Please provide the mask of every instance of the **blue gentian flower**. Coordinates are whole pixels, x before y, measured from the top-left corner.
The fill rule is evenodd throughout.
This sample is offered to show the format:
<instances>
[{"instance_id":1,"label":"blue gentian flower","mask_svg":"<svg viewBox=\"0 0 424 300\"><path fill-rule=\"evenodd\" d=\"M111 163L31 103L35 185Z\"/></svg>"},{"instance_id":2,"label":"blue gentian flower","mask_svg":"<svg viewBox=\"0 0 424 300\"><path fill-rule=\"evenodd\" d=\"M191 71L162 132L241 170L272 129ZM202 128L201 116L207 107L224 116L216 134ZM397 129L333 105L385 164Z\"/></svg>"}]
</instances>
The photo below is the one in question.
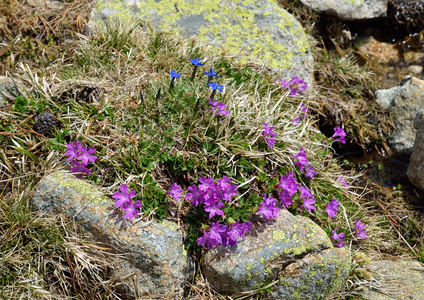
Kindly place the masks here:
<instances>
[{"instance_id":1,"label":"blue gentian flower","mask_svg":"<svg viewBox=\"0 0 424 300\"><path fill-rule=\"evenodd\" d=\"M173 70L170 71L172 72L167 72L167 75L168 73L171 77L172 78L179 78L181 75L181 73L178 73Z\"/></svg>"},{"instance_id":2,"label":"blue gentian flower","mask_svg":"<svg viewBox=\"0 0 424 300\"><path fill-rule=\"evenodd\" d=\"M210 85L213 91L217 90L221 92L223 92L223 85L219 85L215 82L211 82L213 83L208 83L209 87Z\"/></svg>"},{"instance_id":3,"label":"blue gentian flower","mask_svg":"<svg viewBox=\"0 0 424 300\"><path fill-rule=\"evenodd\" d=\"M220 76L219 77L215 71L214 73L211 66L209 74L208 72L204 72L206 76L207 75L210 79L211 78L214 76L218 78L222 78Z\"/></svg>"},{"instance_id":4,"label":"blue gentian flower","mask_svg":"<svg viewBox=\"0 0 424 300\"><path fill-rule=\"evenodd\" d=\"M201 66L205 64L203 63L204 64L200 63L200 62L199 58L194 58L196 59L189 59L193 65L197 66Z\"/></svg>"}]
</instances>

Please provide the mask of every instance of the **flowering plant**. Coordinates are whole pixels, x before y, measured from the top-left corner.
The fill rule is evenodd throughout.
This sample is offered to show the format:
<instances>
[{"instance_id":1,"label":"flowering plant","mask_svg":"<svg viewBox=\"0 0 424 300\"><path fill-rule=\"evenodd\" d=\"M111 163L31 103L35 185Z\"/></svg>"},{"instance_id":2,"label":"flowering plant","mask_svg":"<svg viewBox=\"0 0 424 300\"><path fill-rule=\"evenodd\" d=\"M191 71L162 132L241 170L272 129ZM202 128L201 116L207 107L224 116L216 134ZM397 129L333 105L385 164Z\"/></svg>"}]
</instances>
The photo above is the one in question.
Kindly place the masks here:
<instances>
[{"instance_id":1,"label":"flowering plant","mask_svg":"<svg viewBox=\"0 0 424 300\"><path fill-rule=\"evenodd\" d=\"M96 156L92 155L96 151L94 147L87 150L86 146L81 144L78 140L75 142L71 142L66 145L68 149L65 154L65 156L69 156L67 160L71 162L74 167L70 169L71 173L78 173L77 177L81 177L82 173L85 173L87 177L92 172L86 167L89 162L94 163L97 158Z\"/></svg>"}]
</instances>

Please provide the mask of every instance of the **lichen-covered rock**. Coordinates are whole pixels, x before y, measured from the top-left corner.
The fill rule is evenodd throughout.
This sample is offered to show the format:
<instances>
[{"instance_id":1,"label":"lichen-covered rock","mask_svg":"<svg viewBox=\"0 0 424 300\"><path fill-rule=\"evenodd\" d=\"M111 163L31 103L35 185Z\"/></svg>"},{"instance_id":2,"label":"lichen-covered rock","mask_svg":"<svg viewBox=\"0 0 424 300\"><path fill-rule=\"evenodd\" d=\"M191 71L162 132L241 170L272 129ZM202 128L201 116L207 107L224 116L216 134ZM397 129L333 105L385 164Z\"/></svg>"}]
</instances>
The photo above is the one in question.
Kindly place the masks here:
<instances>
[{"instance_id":1,"label":"lichen-covered rock","mask_svg":"<svg viewBox=\"0 0 424 300\"><path fill-rule=\"evenodd\" d=\"M121 214L110 214L113 207L113 201L93 186L66 173L54 173L41 180L35 191L32 202L38 209L50 213L61 213L68 216L74 221L79 223L92 233L97 240L108 244L126 254L127 259L121 261L114 275L120 278L125 278L129 287L134 287L133 280L137 277L136 290L131 291L137 295L154 294L163 294L169 299L174 297L179 298L182 294L182 289L192 270L192 264L183 247L182 234L173 223L165 221L163 223L153 222L146 227L140 222L133 224L126 224ZM133 274L137 276L128 276Z\"/></svg>"},{"instance_id":2,"label":"lichen-covered rock","mask_svg":"<svg viewBox=\"0 0 424 300\"><path fill-rule=\"evenodd\" d=\"M207 0L203 1L189 0L177 0L173 1L161 0L142 0L138 1L118 0L97 0L91 19L102 18L134 16L152 24L158 30L168 32L178 32L182 30L185 37L196 37L199 44L207 46L210 56L218 57L224 54L232 57L240 63L252 63L265 66L278 73L278 78L289 79L295 75L301 78L305 78L308 83L312 82L313 57L308 44L306 35L297 20L273 1L261 0L237 0L233 1L221 0Z\"/></svg>"},{"instance_id":3,"label":"lichen-covered rock","mask_svg":"<svg viewBox=\"0 0 424 300\"><path fill-rule=\"evenodd\" d=\"M15 97L19 96L19 91L23 92L23 88L22 83L18 80L15 79L14 82L12 79L5 76L0 76L0 109L7 105L9 101L14 99Z\"/></svg>"},{"instance_id":4,"label":"lichen-covered rock","mask_svg":"<svg viewBox=\"0 0 424 300\"><path fill-rule=\"evenodd\" d=\"M276 289L272 292L273 299L309 299L313 300L324 299L327 295L341 287L343 283L348 276L351 262L349 249L345 248L331 248L320 252L308 254L300 260L286 267L279 275L279 284Z\"/></svg>"},{"instance_id":5,"label":"lichen-covered rock","mask_svg":"<svg viewBox=\"0 0 424 300\"><path fill-rule=\"evenodd\" d=\"M408 159L411 154L414 143L416 131L413 125L414 121L416 115L423 106L424 92L424 81L411 76L407 76L400 82L398 86L385 90L380 90L376 91L377 102L383 107L391 110L394 115L395 131L388 140L392 149L396 153L403 154Z\"/></svg>"},{"instance_id":6,"label":"lichen-covered rock","mask_svg":"<svg viewBox=\"0 0 424 300\"><path fill-rule=\"evenodd\" d=\"M303 4L319 12L328 14L335 15L341 19L346 20L357 20L372 19L376 18L385 17L387 13L388 4L388 0L320 0L300 0Z\"/></svg>"},{"instance_id":7,"label":"lichen-covered rock","mask_svg":"<svg viewBox=\"0 0 424 300\"><path fill-rule=\"evenodd\" d=\"M284 295L283 299L296 299L300 288L307 293L316 293L311 299L319 299L340 286L347 276L350 265L349 251L345 250L334 249L331 242L325 232L317 225L309 219L301 216L294 216L286 210L281 210L278 219L264 223L255 224L244 240L240 241L236 247L217 247L209 250L203 258L202 271L204 275L213 286L220 292L229 294L245 291L254 290L274 281L279 282L272 287L275 296ZM309 285L316 283L318 285L313 288ZM318 283L323 283L320 287Z\"/></svg>"},{"instance_id":8,"label":"lichen-covered rock","mask_svg":"<svg viewBox=\"0 0 424 300\"><path fill-rule=\"evenodd\" d=\"M423 109L417 114L414 122L414 126L417 131L413 149L409 165L407 171L407 176L410 182L414 184L418 188L424 191L424 106Z\"/></svg>"},{"instance_id":9,"label":"lichen-covered rock","mask_svg":"<svg viewBox=\"0 0 424 300\"><path fill-rule=\"evenodd\" d=\"M380 261L374 261L368 264L364 265L364 269L370 274L368 280L363 280L361 285L365 289L363 293L361 293L361 299L372 300L384 300L403 299L420 300L424 299L424 266L417 261L411 260L382 260Z\"/></svg>"}]
</instances>

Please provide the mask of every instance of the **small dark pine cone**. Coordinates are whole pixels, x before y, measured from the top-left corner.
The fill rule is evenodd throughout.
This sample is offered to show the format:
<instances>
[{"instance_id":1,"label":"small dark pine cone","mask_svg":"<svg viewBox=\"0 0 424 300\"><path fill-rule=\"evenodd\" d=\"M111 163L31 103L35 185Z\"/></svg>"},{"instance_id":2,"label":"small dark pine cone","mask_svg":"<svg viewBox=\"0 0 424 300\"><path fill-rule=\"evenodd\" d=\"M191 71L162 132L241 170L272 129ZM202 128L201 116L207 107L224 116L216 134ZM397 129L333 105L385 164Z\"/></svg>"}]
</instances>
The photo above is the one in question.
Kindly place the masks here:
<instances>
[{"instance_id":1,"label":"small dark pine cone","mask_svg":"<svg viewBox=\"0 0 424 300\"><path fill-rule=\"evenodd\" d=\"M37 115L34 120L35 124L34 127L34 131L43 135L47 137L52 137L53 132L54 128L60 129L62 127L62 123L55 118L49 109L45 109L43 113Z\"/></svg>"},{"instance_id":2,"label":"small dark pine cone","mask_svg":"<svg viewBox=\"0 0 424 300\"><path fill-rule=\"evenodd\" d=\"M82 101L89 103L94 99L94 101L98 101L100 99L101 93L99 87L93 85L90 85L83 87L83 89L78 92L76 96L76 100L77 102Z\"/></svg>"}]
</instances>

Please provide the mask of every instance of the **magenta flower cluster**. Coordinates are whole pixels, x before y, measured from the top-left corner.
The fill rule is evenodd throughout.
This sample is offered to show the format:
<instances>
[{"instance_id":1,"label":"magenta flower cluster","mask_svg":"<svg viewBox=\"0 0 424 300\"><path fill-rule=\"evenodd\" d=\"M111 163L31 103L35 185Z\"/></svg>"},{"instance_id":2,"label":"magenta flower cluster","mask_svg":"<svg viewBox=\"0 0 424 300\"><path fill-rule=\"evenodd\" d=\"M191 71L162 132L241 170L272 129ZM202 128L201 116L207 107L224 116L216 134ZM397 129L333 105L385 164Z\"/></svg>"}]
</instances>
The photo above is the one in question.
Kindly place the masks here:
<instances>
[{"instance_id":1,"label":"magenta flower cluster","mask_svg":"<svg viewBox=\"0 0 424 300\"><path fill-rule=\"evenodd\" d=\"M133 203L131 199L131 198L135 197L136 193L135 189L129 192L128 191L128 186L125 184L121 185L120 186L120 191L122 192L115 192L112 197L113 198L118 200L113 204L116 206L121 208L125 213L125 218L130 220L131 221L134 217L138 217L139 212L140 213L139 209L142 205L139 200Z\"/></svg>"},{"instance_id":2,"label":"magenta flower cluster","mask_svg":"<svg viewBox=\"0 0 424 300\"><path fill-rule=\"evenodd\" d=\"M346 245L345 238L345 232L337 233L337 227L335 227L335 229L331 232L333 233L331 237L329 237L333 240L333 244L338 247L342 247ZM368 236L366 236L365 225L359 220L357 221L355 221L354 234L354 236L359 238L364 239Z\"/></svg>"},{"instance_id":3,"label":"magenta flower cluster","mask_svg":"<svg viewBox=\"0 0 424 300\"><path fill-rule=\"evenodd\" d=\"M271 150L276 142L274 138L276 137L276 135L273 131L273 126L269 126L269 124L267 123L263 123L264 127L264 129L262 133L263 137L263 140L265 140L268 146Z\"/></svg>"},{"instance_id":4,"label":"magenta flower cluster","mask_svg":"<svg viewBox=\"0 0 424 300\"><path fill-rule=\"evenodd\" d=\"M298 206L303 207L310 212L317 209L314 205L316 202L313 195L308 188L299 185L294 177L294 173L290 171L286 176L281 176L280 181L276 186L279 197L281 207L288 208L293 205L293 199L297 199ZM326 206L324 210L330 219L335 217L338 212L339 201L336 199L332 199ZM341 233L337 234L337 227L333 230L333 234L331 237L334 241L334 245L342 248L345 244L344 239L345 233ZM364 239L366 238L366 233L363 225L359 219L356 223L354 230L356 231L355 236ZM307 159L303 155L298 158L298 163L302 165L298 168L304 169L307 164ZM267 213L269 217L273 212L275 218L275 213L268 208Z\"/></svg>"},{"instance_id":5,"label":"magenta flower cluster","mask_svg":"<svg viewBox=\"0 0 424 300\"><path fill-rule=\"evenodd\" d=\"M302 118L306 118L308 117L308 113L312 110L306 106L302 104L300 104L300 106L302 114L298 117L290 121L296 126L298 126Z\"/></svg>"},{"instance_id":6,"label":"magenta flower cluster","mask_svg":"<svg viewBox=\"0 0 424 300\"><path fill-rule=\"evenodd\" d=\"M258 214L262 215L267 219L269 219L273 217L276 218L278 218L279 209L276 207L276 203L275 199L271 196L267 197L266 193L264 193L264 200L259 207L258 212Z\"/></svg>"},{"instance_id":7,"label":"magenta flower cluster","mask_svg":"<svg viewBox=\"0 0 424 300\"><path fill-rule=\"evenodd\" d=\"M310 179L310 180L314 178L314 177L317 173L314 169L312 163L308 161L307 157L306 156L305 150L301 146L301 150L296 154L290 157L297 160L293 162L295 165L299 167L300 171L304 172L306 178Z\"/></svg>"},{"instance_id":8,"label":"magenta flower cluster","mask_svg":"<svg viewBox=\"0 0 424 300\"><path fill-rule=\"evenodd\" d=\"M223 205L224 207L225 202L230 202L234 196L238 195L237 186L231 183L229 178L225 176L216 180L210 177L203 177L199 179L200 183L197 185L194 184L188 187L188 191L185 195L185 199L190 200L192 205L196 207L202 204L204 211L208 214L208 218L211 219L217 216L224 216ZM203 248L210 248L220 244L233 246L236 245L238 237L244 238L246 232L250 231L251 226L251 222L242 223L236 222L231 225L227 224L223 225L216 221L210 226L209 231L203 230L203 236L197 239L197 244L203 246ZM182 189L177 183L172 184L169 192L167 192L174 200L179 201L183 196Z\"/></svg>"},{"instance_id":9,"label":"magenta flower cluster","mask_svg":"<svg viewBox=\"0 0 424 300\"><path fill-rule=\"evenodd\" d=\"M346 135L345 131L339 126L338 126L334 128L335 133L333 134L332 139L333 137L335 141L338 141L344 144L346 143L345 139Z\"/></svg>"},{"instance_id":10,"label":"magenta flower cluster","mask_svg":"<svg viewBox=\"0 0 424 300\"><path fill-rule=\"evenodd\" d=\"M303 79L301 79L296 76L293 77L293 78L287 81L283 80L281 82L282 88L284 89L286 88L290 90L290 94L292 97L296 96L301 92L305 91L308 87L306 81ZM276 83L279 83L277 82L279 81L275 80Z\"/></svg>"},{"instance_id":11,"label":"magenta flower cluster","mask_svg":"<svg viewBox=\"0 0 424 300\"><path fill-rule=\"evenodd\" d=\"M211 110L212 115L216 109L216 116L223 115L223 116L227 116L229 113L229 111L228 110L224 110L226 106L225 104L218 101L214 101L211 99L209 99L209 103L211 106L212 112Z\"/></svg>"},{"instance_id":12,"label":"magenta flower cluster","mask_svg":"<svg viewBox=\"0 0 424 300\"><path fill-rule=\"evenodd\" d=\"M67 143L66 147L69 149L65 152L65 156L69 156L66 161L73 161L71 162L74 167L70 168L70 173L78 173L77 177L81 178L82 172L89 176L91 172L87 167L88 163L90 162L94 163L97 157L92 154L96 151L94 147L87 150L86 146L81 144L78 140L75 142Z\"/></svg>"},{"instance_id":13,"label":"magenta flower cluster","mask_svg":"<svg viewBox=\"0 0 424 300\"><path fill-rule=\"evenodd\" d=\"M202 246L204 248L209 248L214 247L218 245L231 246L236 246L238 238L245 239L245 233L250 231L252 224L251 222L247 222L243 223L236 222L230 225L230 224L223 225L218 222L213 222L209 229L209 231L203 230L203 236L197 239L197 244Z\"/></svg>"}]
</instances>

